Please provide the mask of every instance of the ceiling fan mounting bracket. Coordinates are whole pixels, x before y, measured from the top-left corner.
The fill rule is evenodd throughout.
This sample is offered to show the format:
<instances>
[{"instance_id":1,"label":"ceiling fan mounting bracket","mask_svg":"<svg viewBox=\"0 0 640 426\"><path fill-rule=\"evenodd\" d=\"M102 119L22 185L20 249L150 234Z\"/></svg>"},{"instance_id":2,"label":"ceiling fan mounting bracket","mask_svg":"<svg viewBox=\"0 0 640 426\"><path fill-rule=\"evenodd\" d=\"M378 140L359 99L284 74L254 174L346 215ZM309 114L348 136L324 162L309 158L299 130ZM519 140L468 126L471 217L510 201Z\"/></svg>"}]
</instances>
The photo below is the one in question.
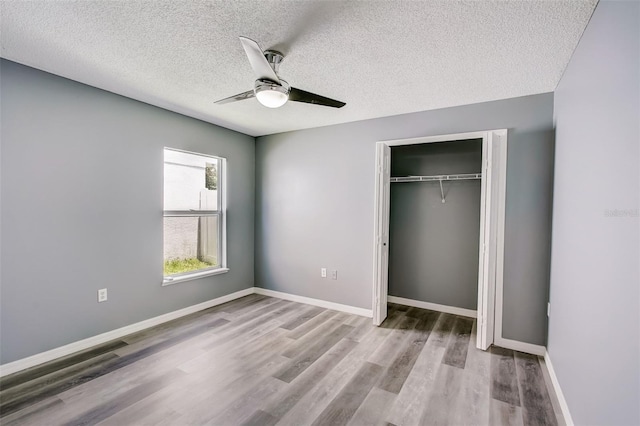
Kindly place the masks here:
<instances>
[{"instance_id":1,"label":"ceiling fan mounting bracket","mask_svg":"<svg viewBox=\"0 0 640 426\"><path fill-rule=\"evenodd\" d=\"M276 74L278 73L279 66L282 61L283 61L284 57L284 55L280 52L273 50L266 50L265 52L264 50L264 55L270 65Z\"/></svg>"}]
</instances>

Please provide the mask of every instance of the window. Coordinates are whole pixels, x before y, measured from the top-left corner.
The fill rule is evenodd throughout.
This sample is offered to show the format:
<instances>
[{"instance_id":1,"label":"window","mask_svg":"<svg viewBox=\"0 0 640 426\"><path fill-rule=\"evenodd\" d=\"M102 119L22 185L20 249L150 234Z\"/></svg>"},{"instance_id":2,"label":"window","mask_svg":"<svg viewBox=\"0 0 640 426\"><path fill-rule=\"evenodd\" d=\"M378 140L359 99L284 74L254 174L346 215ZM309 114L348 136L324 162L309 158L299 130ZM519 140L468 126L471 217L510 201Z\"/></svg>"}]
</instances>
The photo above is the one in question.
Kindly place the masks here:
<instances>
[{"instance_id":1,"label":"window","mask_svg":"<svg viewBox=\"0 0 640 426\"><path fill-rule=\"evenodd\" d=\"M164 285L179 281L228 271L225 260L225 237L224 168L227 161L223 158L192 153L166 148L164 153Z\"/></svg>"}]
</instances>

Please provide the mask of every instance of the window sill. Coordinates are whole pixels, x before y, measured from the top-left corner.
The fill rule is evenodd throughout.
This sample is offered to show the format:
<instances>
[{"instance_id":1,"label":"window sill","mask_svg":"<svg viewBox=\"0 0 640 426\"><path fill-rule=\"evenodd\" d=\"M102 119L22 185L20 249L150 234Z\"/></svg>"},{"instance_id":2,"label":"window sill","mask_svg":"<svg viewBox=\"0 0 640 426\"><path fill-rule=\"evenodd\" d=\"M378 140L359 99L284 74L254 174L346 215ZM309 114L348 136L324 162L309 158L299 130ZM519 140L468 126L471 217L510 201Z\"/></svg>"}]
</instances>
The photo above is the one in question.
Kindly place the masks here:
<instances>
[{"instance_id":1,"label":"window sill","mask_svg":"<svg viewBox=\"0 0 640 426\"><path fill-rule=\"evenodd\" d=\"M198 272L191 274L174 277L166 277L163 279L162 286L167 286L188 281L210 276L218 275L223 274L229 272L229 268L221 268L213 270Z\"/></svg>"}]
</instances>

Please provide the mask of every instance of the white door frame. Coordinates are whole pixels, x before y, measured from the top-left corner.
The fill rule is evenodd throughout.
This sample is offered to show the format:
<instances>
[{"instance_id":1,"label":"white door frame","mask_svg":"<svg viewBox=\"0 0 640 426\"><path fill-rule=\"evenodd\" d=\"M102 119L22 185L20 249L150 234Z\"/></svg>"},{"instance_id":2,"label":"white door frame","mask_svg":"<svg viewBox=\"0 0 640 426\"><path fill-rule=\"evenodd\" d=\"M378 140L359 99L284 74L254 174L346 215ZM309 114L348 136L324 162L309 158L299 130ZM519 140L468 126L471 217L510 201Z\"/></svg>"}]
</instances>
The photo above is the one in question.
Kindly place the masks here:
<instances>
[{"instance_id":1,"label":"white door frame","mask_svg":"<svg viewBox=\"0 0 640 426\"><path fill-rule=\"evenodd\" d=\"M502 323L502 301L506 183L507 153L507 129L492 130L376 142L376 182L374 227L374 272L372 308L374 325L380 325L386 317L386 302L388 294L388 262L390 160L390 146L396 146L476 139L482 139L481 219L479 272L478 276L477 347L485 350L497 339L501 339Z\"/></svg>"}]
</instances>

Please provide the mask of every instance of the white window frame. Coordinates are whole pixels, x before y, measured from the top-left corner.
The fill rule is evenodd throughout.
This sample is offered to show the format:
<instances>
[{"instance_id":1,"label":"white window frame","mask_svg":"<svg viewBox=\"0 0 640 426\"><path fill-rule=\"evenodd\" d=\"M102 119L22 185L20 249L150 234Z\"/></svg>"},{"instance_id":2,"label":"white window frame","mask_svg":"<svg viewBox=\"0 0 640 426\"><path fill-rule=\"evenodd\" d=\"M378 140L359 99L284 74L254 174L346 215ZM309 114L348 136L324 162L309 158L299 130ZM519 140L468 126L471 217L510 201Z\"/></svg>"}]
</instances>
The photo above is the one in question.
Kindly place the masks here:
<instances>
[{"instance_id":1,"label":"white window frame","mask_svg":"<svg viewBox=\"0 0 640 426\"><path fill-rule=\"evenodd\" d=\"M218 217L218 249L219 265L203 269L165 276L164 275L162 285L166 286L182 282L229 272L227 264L227 234L226 230L227 204L227 162L226 158L212 155L189 151L168 147L164 147L163 151L168 150L210 158L217 160L217 182L218 210L163 210L163 217ZM164 196L164 185L163 187L163 198ZM163 249L164 247L164 237L163 239Z\"/></svg>"}]
</instances>

